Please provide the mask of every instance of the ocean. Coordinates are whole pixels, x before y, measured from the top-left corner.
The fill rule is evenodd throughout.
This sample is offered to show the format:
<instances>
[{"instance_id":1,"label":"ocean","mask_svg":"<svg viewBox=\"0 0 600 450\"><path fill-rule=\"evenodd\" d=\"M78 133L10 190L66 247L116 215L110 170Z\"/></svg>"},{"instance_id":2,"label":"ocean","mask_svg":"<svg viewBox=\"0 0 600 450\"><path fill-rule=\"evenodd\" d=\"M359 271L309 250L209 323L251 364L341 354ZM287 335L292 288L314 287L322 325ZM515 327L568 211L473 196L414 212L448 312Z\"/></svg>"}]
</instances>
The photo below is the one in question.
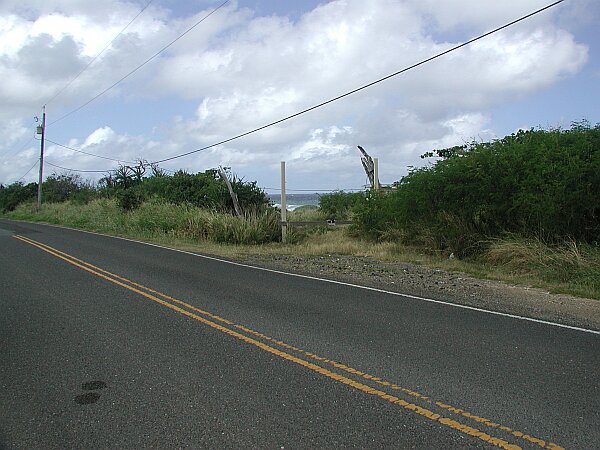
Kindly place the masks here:
<instances>
[{"instance_id":1,"label":"ocean","mask_svg":"<svg viewBox=\"0 0 600 450\"><path fill-rule=\"evenodd\" d=\"M290 194L286 193L286 204L287 210L293 211L295 209L301 206L310 205L315 206L319 206L319 198L321 194L315 193ZM268 194L271 201L276 207L280 207L280 194Z\"/></svg>"}]
</instances>

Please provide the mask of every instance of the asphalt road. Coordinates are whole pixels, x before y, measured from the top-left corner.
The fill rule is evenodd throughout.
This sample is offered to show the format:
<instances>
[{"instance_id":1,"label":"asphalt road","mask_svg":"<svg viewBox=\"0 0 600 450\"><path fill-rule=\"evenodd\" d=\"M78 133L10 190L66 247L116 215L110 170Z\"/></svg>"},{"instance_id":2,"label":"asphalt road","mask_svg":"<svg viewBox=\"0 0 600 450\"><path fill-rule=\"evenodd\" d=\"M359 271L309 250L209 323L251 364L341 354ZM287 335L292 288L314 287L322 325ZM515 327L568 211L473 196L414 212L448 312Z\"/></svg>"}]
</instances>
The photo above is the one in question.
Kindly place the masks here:
<instances>
[{"instance_id":1,"label":"asphalt road","mask_svg":"<svg viewBox=\"0 0 600 450\"><path fill-rule=\"evenodd\" d=\"M557 448L600 449L600 334L449 306L400 295L244 266L120 239L47 226L0 220L0 448L305 448Z\"/></svg>"}]
</instances>

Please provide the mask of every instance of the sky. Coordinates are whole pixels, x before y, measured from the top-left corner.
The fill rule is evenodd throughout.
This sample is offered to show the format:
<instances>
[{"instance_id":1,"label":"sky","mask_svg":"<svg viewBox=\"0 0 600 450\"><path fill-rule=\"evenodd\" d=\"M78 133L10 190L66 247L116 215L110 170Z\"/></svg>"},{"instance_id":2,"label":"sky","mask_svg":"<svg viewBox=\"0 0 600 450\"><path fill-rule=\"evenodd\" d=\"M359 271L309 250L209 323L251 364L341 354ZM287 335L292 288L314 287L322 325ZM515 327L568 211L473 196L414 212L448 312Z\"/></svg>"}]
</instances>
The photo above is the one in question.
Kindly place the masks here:
<instances>
[{"instance_id":1,"label":"sky","mask_svg":"<svg viewBox=\"0 0 600 450\"><path fill-rule=\"evenodd\" d=\"M387 76L549 4L550 0L333 0L327 1L229 0L187 0L112 0L0 0L0 184L37 181L40 144L36 131L45 104L47 112L44 175L74 173L94 182L124 161L158 161L218 143L283 118ZM398 180L412 168L433 163L419 158L424 152L471 142L497 139L521 129L567 127L574 121L600 122L600 3L596 0L568 0L529 19L437 59L320 108L236 140L159 164L163 169L199 172L221 165L272 193L280 187L280 161L286 161L286 189L319 191L360 189L367 183L357 144L379 161L380 180L384 185ZM114 84L144 63L120 83ZM172 45L146 62L173 41Z\"/></svg>"}]
</instances>

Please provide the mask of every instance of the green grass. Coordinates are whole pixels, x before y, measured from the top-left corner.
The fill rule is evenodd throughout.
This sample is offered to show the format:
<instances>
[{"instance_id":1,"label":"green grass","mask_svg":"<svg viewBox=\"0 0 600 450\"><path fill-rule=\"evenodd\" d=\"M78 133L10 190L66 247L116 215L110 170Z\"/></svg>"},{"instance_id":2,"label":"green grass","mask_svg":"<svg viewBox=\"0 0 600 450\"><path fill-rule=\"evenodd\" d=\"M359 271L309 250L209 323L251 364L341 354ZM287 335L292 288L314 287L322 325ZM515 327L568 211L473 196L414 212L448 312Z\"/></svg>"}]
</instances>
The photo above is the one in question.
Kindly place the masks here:
<instances>
[{"instance_id":1,"label":"green grass","mask_svg":"<svg viewBox=\"0 0 600 450\"><path fill-rule=\"evenodd\" d=\"M278 211L250 212L243 218L186 205L172 205L159 200L152 200L129 212L123 212L112 199L93 200L86 205L66 203L45 204L39 213L33 204L20 205L15 211L4 215L8 218L43 222L143 240L183 249L198 251L231 258L256 254L265 256L282 254L301 256L338 255L364 256L386 261L410 262L455 272L463 272L476 277L503 281L513 284L537 287L553 292L600 299L600 246L584 245L568 240L559 245L549 246L540 240L526 239L511 235L481 243L485 250L476 256L463 259L449 259L447 254L433 251L428 247L407 245L398 239L378 242L362 239L350 233L347 226L328 227L320 226L289 227L287 244L278 243L280 232ZM321 212L312 208L288 213L288 221L324 220Z\"/></svg>"},{"instance_id":2,"label":"green grass","mask_svg":"<svg viewBox=\"0 0 600 450\"><path fill-rule=\"evenodd\" d=\"M250 211L242 218L184 204L175 205L156 199L143 203L140 207L130 211L124 211L118 207L116 200L100 199L84 205L74 204L70 202L44 204L42 211L37 211L34 204L23 204L5 216L13 219L37 221L111 234L146 239L163 238L181 239L185 241L211 241L219 243L244 244L259 244L276 240L279 233L278 215L273 211Z\"/></svg>"}]
</instances>

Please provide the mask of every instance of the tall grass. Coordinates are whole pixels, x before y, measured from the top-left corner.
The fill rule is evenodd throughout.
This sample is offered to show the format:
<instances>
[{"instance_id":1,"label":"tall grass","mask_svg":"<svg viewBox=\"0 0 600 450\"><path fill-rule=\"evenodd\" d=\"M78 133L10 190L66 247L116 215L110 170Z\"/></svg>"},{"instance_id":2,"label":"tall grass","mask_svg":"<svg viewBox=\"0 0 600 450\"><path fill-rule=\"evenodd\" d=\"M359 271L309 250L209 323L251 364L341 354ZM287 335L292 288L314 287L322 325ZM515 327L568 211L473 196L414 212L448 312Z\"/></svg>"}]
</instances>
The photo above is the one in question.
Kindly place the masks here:
<instances>
[{"instance_id":1,"label":"tall grass","mask_svg":"<svg viewBox=\"0 0 600 450\"><path fill-rule=\"evenodd\" d=\"M548 245L539 239L531 238L527 239L516 236L509 236L489 242L488 247L480 259L508 273L518 277L528 277L542 280L552 284L551 289L556 292L567 292L589 297L600 298L600 247L596 245L582 244L571 239L567 239L559 244Z\"/></svg>"},{"instance_id":2,"label":"tall grass","mask_svg":"<svg viewBox=\"0 0 600 450\"><path fill-rule=\"evenodd\" d=\"M116 200L102 199L92 201L86 205L74 204L69 202L45 204L41 210L37 211L34 204L22 204L6 216L16 219L40 221L93 231L144 238L169 237L200 241L209 241L234 244L259 244L280 240L280 228L277 214L274 210L264 209L247 212L244 217L236 217L226 213L222 213L185 204L174 205L155 198L142 204L132 211L123 211L117 204Z\"/></svg>"}]
</instances>

